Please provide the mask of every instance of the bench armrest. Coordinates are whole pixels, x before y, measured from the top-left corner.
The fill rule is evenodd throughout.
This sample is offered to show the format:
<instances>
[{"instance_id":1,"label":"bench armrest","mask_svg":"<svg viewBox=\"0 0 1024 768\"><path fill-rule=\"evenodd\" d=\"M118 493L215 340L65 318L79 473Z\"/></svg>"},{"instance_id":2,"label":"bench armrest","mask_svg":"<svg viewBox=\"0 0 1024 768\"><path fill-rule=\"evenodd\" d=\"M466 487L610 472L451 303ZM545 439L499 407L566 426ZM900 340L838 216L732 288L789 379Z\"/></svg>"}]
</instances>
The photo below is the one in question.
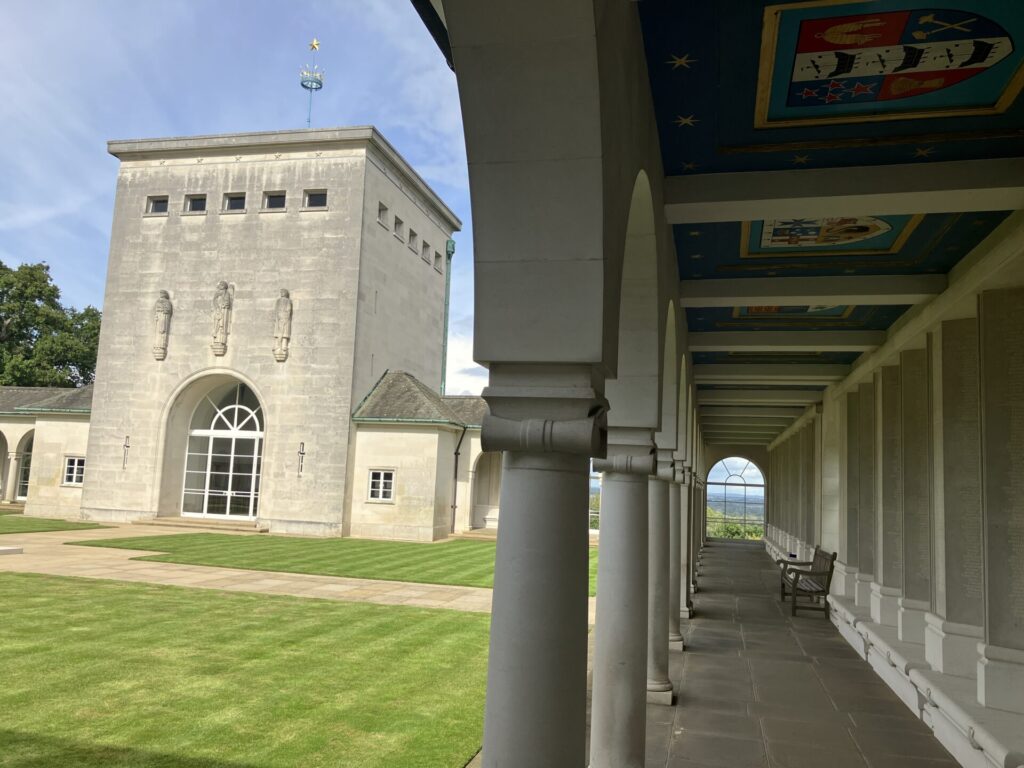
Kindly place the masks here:
<instances>
[{"instance_id":1,"label":"bench armrest","mask_svg":"<svg viewBox=\"0 0 1024 768\"><path fill-rule=\"evenodd\" d=\"M797 561L781 559L776 559L776 565L796 566L802 566L813 565L813 561Z\"/></svg>"},{"instance_id":2,"label":"bench armrest","mask_svg":"<svg viewBox=\"0 0 1024 768\"><path fill-rule=\"evenodd\" d=\"M800 577L820 577L824 578L830 575L831 571L818 571L799 569L791 569L790 572L796 574Z\"/></svg>"}]
</instances>

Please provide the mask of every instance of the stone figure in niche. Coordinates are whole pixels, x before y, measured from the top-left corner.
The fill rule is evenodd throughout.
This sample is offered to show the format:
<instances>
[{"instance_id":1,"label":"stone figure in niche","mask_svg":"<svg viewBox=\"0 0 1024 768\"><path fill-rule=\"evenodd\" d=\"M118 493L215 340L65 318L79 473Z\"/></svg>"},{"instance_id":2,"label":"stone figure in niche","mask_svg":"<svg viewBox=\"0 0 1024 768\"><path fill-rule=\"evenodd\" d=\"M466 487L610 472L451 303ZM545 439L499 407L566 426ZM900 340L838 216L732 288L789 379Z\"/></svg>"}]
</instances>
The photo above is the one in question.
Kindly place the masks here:
<instances>
[{"instance_id":1,"label":"stone figure in niche","mask_svg":"<svg viewBox=\"0 0 1024 768\"><path fill-rule=\"evenodd\" d=\"M274 359L279 362L284 362L288 356L291 331L293 306L289 291L283 287L280 291L280 295L275 304L274 345Z\"/></svg>"},{"instance_id":2,"label":"stone figure in niche","mask_svg":"<svg viewBox=\"0 0 1024 768\"><path fill-rule=\"evenodd\" d=\"M155 359L160 362L166 358L171 317L173 313L173 306L167 290L160 290L153 308L155 327L155 338L152 351Z\"/></svg>"},{"instance_id":3,"label":"stone figure in niche","mask_svg":"<svg viewBox=\"0 0 1024 768\"><path fill-rule=\"evenodd\" d=\"M223 356L226 351L232 305L232 295L228 283L224 281L219 281L212 302L212 317L213 321L211 349L216 356Z\"/></svg>"}]
</instances>

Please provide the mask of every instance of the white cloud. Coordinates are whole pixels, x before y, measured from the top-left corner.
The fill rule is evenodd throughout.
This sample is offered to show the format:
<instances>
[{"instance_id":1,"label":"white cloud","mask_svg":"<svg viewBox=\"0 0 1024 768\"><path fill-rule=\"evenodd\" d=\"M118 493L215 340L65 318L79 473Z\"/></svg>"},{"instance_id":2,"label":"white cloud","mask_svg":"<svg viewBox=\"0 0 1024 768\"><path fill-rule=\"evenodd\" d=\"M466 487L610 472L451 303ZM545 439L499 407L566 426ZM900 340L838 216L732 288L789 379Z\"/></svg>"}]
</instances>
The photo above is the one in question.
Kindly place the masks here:
<instances>
[{"instance_id":1,"label":"white cloud","mask_svg":"<svg viewBox=\"0 0 1024 768\"><path fill-rule=\"evenodd\" d=\"M472 338L465 335L449 333L446 384L446 395L479 395L488 382L488 374L487 370L473 361L472 354Z\"/></svg>"}]
</instances>

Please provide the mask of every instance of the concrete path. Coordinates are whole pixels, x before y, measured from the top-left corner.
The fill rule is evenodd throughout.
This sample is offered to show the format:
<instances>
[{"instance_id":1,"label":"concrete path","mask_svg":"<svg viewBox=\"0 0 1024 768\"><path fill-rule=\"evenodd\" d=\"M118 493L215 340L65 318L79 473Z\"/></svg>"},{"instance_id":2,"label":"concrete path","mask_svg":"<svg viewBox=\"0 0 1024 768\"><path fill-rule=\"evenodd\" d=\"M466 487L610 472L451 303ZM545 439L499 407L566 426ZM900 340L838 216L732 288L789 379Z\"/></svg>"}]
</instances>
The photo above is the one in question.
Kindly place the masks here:
<instances>
[{"instance_id":1,"label":"concrete path","mask_svg":"<svg viewBox=\"0 0 1024 768\"><path fill-rule=\"evenodd\" d=\"M677 691L677 703L671 707L648 706L647 768L699 768L710 766L749 768L956 768L957 764L925 727L852 649L822 613L799 611L795 619L779 604L777 571L761 544L715 541L705 551L699 592L693 596L697 613L687 624L685 653L671 652L671 675Z\"/></svg>"},{"instance_id":2,"label":"concrete path","mask_svg":"<svg viewBox=\"0 0 1024 768\"><path fill-rule=\"evenodd\" d=\"M0 557L0 571L22 572L152 583L188 587L285 595L478 612L490 612L491 589L298 574L191 565L138 561L131 558L158 554L150 551L89 547L66 546L65 542L157 535L174 535L188 532L180 529L171 530L133 525L119 525L112 528L0 535L0 545L22 547L23 553Z\"/></svg>"}]
</instances>

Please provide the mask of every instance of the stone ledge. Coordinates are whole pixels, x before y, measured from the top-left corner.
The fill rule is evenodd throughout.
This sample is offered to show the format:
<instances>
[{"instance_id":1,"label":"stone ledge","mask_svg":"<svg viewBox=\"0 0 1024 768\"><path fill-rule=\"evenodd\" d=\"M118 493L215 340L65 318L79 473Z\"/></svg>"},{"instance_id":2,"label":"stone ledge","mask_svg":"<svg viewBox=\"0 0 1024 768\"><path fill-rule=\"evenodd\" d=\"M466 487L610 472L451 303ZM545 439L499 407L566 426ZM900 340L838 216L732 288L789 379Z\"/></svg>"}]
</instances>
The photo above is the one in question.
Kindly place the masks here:
<instances>
[{"instance_id":1,"label":"stone ledge","mask_svg":"<svg viewBox=\"0 0 1024 768\"><path fill-rule=\"evenodd\" d=\"M936 737L965 768L1016 768L1024 763L1024 729L1020 715L984 707L977 702L977 684L975 679L943 674L930 669L913 669L910 674L910 679L922 693L925 704L923 720L932 728Z\"/></svg>"}]
</instances>

